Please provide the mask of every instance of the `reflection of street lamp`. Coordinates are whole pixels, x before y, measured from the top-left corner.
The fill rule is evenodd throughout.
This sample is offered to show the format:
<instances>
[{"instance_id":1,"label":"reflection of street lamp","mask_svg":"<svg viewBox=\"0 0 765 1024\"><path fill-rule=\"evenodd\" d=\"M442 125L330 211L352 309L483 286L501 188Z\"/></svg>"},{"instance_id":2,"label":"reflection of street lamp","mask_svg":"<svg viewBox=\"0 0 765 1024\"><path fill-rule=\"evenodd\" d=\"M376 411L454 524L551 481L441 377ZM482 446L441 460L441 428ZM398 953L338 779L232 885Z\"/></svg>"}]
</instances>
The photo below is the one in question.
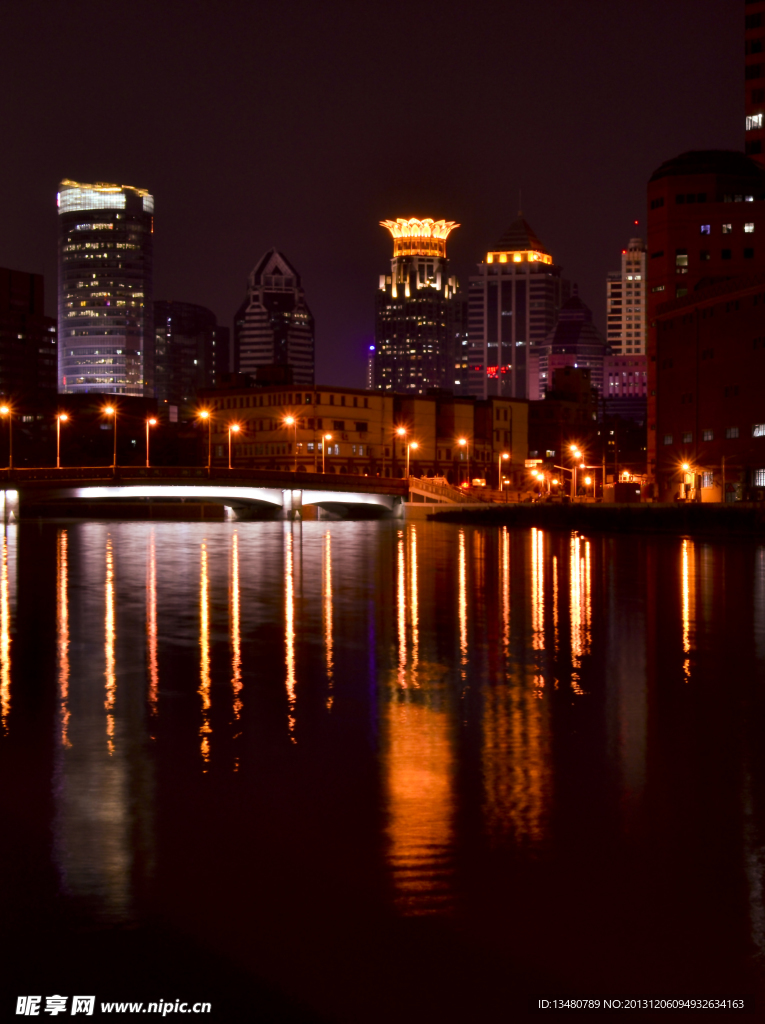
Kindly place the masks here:
<instances>
[{"instance_id":1,"label":"reflection of street lamp","mask_svg":"<svg viewBox=\"0 0 765 1024\"><path fill-rule=\"evenodd\" d=\"M288 427L293 426L294 428L294 471L297 471L297 418L291 415L286 415L283 421L284 425Z\"/></svg>"},{"instance_id":2,"label":"reflection of street lamp","mask_svg":"<svg viewBox=\"0 0 765 1024\"><path fill-rule=\"evenodd\" d=\"M228 468L232 469L232 433L238 433L242 427L237 423L229 423L228 432Z\"/></svg>"},{"instance_id":3,"label":"reflection of street lamp","mask_svg":"<svg viewBox=\"0 0 765 1024\"><path fill-rule=\"evenodd\" d=\"M498 460L499 490L502 491L503 489L502 476L502 462L510 457L508 453L504 452L499 455Z\"/></svg>"},{"instance_id":4,"label":"reflection of street lamp","mask_svg":"<svg viewBox=\"0 0 765 1024\"><path fill-rule=\"evenodd\" d=\"M12 470L12 409L9 405L5 404L0 407L0 415L8 417L9 427L9 463L8 468Z\"/></svg>"},{"instance_id":5,"label":"reflection of street lamp","mask_svg":"<svg viewBox=\"0 0 765 1024\"><path fill-rule=\"evenodd\" d=\"M149 432L151 426L155 426L157 423L157 419L152 417L146 420L146 466L148 469L150 465L149 450Z\"/></svg>"},{"instance_id":6,"label":"reflection of street lamp","mask_svg":"<svg viewBox=\"0 0 765 1024\"><path fill-rule=\"evenodd\" d=\"M412 442L407 445L406 477L409 478L410 449L414 448L415 450L419 447L417 442Z\"/></svg>"},{"instance_id":7,"label":"reflection of street lamp","mask_svg":"<svg viewBox=\"0 0 765 1024\"><path fill-rule=\"evenodd\" d=\"M61 413L56 415L57 431L57 469L60 469L60 428L61 422L65 422L68 421L68 414L64 413Z\"/></svg>"},{"instance_id":8,"label":"reflection of street lamp","mask_svg":"<svg viewBox=\"0 0 765 1024\"><path fill-rule=\"evenodd\" d=\"M467 470L467 475L468 483L470 480L470 470L469 447L469 440L466 438L459 438L457 443L461 446L466 448Z\"/></svg>"},{"instance_id":9,"label":"reflection of street lamp","mask_svg":"<svg viewBox=\"0 0 765 1024\"><path fill-rule=\"evenodd\" d=\"M114 418L113 427L114 436L113 457L113 467L116 474L117 462L117 411L115 406L108 405L103 408L104 415Z\"/></svg>"},{"instance_id":10,"label":"reflection of street lamp","mask_svg":"<svg viewBox=\"0 0 765 1024\"><path fill-rule=\"evenodd\" d=\"M198 415L200 420L208 423L208 474L211 474L211 436L212 416L209 410L201 410Z\"/></svg>"},{"instance_id":11,"label":"reflection of street lamp","mask_svg":"<svg viewBox=\"0 0 765 1024\"><path fill-rule=\"evenodd\" d=\"M333 435L329 434L323 434L322 437L322 473L325 474L325 463L326 445L326 441L331 440Z\"/></svg>"}]
</instances>

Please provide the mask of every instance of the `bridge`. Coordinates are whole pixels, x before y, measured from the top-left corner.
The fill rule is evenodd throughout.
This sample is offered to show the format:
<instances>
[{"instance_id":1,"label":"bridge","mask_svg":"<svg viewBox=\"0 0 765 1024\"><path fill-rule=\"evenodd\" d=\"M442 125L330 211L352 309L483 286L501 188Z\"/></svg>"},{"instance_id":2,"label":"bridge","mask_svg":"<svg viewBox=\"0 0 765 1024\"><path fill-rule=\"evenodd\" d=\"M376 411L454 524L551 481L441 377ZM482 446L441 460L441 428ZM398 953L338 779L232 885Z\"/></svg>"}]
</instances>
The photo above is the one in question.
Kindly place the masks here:
<instances>
[{"instance_id":1,"label":"bridge","mask_svg":"<svg viewBox=\"0 0 765 1024\"><path fill-rule=\"evenodd\" d=\"M265 470L187 467L64 467L60 469L50 468L0 470L0 513L5 521L30 512L81 503L180 502L219 504L231 509L233 515L243 518L265 510L284 518L302 518L304 509L317 508L338 515L348 515L352 509L385 517L405 517L407 503L453 504L464 500L464 495L457 489L427 480L405 479Z\"/></svg>"}]
</instances>

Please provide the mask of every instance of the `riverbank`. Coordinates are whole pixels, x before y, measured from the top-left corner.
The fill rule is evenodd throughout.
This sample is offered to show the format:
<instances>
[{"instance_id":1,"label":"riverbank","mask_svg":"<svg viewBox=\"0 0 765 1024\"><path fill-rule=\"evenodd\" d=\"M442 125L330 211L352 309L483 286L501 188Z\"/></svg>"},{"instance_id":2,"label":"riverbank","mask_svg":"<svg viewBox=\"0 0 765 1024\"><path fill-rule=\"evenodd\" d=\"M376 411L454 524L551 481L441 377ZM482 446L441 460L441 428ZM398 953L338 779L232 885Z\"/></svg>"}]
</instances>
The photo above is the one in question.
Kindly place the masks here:
<instances>
[{"instance_id":1,"label":"riverbank","mask_svg":"<svg viewBox=\"0 0 765 1024\"><path fill-rule=\"evenodd\" d=\"M429 509L428 518L436 521L476 525L499 525L623 533L653 533L724 536L765 536L765 506L758 504L669 504L657 503L635 504L501 504L467 508Z\"/></svg>"}]
</instances>

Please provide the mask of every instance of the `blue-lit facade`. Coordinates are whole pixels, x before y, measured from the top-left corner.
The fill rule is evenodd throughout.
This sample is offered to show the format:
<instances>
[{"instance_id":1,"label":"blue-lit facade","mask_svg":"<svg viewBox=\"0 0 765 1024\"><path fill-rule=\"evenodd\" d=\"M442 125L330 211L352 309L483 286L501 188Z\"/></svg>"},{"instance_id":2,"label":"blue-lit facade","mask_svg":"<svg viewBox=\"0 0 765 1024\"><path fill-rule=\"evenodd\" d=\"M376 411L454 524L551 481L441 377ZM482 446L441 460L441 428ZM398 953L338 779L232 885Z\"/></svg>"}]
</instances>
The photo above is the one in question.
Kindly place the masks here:
<instances>
[{"instance_id":1,"label":"blue-lit facade","mask_svg":"<svg viewBox=\"0 0 765 1024\"><path fill-rule=\"evenodd\" d=\"M60 393L102 393L148 396L154 395L153 273L153 198L145 189L100 183L86 184L65 180L60 183L58 195L59 232L58 349L58 389Z\"/></svg>"}]
</instances>

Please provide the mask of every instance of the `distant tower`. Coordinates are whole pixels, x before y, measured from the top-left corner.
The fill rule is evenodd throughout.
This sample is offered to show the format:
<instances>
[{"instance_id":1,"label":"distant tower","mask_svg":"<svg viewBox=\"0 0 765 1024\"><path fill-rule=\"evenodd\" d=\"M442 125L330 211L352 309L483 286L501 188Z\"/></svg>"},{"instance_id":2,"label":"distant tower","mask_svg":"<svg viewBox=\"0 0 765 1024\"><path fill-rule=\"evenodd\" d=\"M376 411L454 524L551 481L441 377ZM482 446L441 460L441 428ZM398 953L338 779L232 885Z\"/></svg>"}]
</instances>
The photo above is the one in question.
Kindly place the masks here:
<instances>
[{"instance_id":1,"label":"distant tower","mask_svg":"<svg viewBox=\"0 0 765 1024\"><path fill-rule=\"evenodd\" d=\"M84 184L64 179L59 186L58 201L59 224L58 355L58 390L63 393L104 393L147 396L154 395L153 268L153 197L144 189L102 183Z\"/></svg>"},{"instance_id":2,"label":"distant tower","mask_svg":"<svg viewBox=\"0 0 765 1024\"><path fill-rule=\"evenodd\" d=\"M379 222L391 232L395 244L390 275L380 275L376 304L374 378L374 389L421 395L431 388L452 388L454 384L455 345L454 300L458 288L456 278L449 276L449 263L446 257L446 238L459 225L451 221L411 218Z\"/></svg>"},{"instance_id":3,"label":"distant tower","mask_svg":"<svg viewBox=\"0 0 765 1024\"><path fill-rule=\"evenodd\" d=\"M307 304L299 275L284 255L272 248L261 259L249 276L247 295L236 315L234 333L234 371L244 373L255 374L258 367L273 366L290 367L292 380L297 384L314 384L314 319Z\"/></svg>"},{"instance_id":4,"label":"distant tower","mask_svg":"<svg viewBox=\"0 0 765 1024\"><path fill-rule=\"evenodd\" d=\"M644 355L646 350L646 248L642 238L631 238L627 250L622 250L620 271L609 272L607 278L607 340L615 355Z\"/></svg>"},{"instance_id":5,"label":"distant tower","mask_svg":"<svg viewBox=\"0 0 765 1024\"><path fill-rule=\"evenodd\" d=\"M765 0L747 0L745 10L745 60L744 73L745 95L745 153L765 168L765 53L763 49L765 31Z\"/></svg>"},{"instance_id":6,"label":"distant tower","mask_svg":"<svg viewBox=\"0 0 765 1024\"><path fill-rule=\"evenodd\" d=\"M158 402L169 407L171 423L180 411L181 418L188 418L192 415L198 389L214 386L216 382L215 368L217 327L215 315L207 308L189 303L169 301L155 301L154 309L156 370L155 377L155 389Z\"/></svg>"},{"instance_id":7,"label":"distant tower","mask_svg":"<svg viewBox=\"0 0 765 1024\"><path fill-rule=\"evenodd\" d=\"M483 399L493 396L535 399L539 397L538 362L534 357L536 348L554 327L559 309L569 294L569 283L562 279L562 271L527 222L520 215L478 267L478 275L470 277L469 302L469 395Z\"/></svg>"},{"instance_id":8,"label":"distant tower","mask_svg":"<svg viewBox=\"0 0 765 1024\"><path fill-rule=\"evenodd\" d=\"M604 358L610 352L607 343L593 323L592 312L575 291L573 295L564 303L559 312L556 325L543 344L537 347L536 355L539 365L540 392L542 398L546 390L551 390L555 371L566 366L581 369L589 369L591 385L603 394L604 372Z\"/></svg>"}]
</instances>

